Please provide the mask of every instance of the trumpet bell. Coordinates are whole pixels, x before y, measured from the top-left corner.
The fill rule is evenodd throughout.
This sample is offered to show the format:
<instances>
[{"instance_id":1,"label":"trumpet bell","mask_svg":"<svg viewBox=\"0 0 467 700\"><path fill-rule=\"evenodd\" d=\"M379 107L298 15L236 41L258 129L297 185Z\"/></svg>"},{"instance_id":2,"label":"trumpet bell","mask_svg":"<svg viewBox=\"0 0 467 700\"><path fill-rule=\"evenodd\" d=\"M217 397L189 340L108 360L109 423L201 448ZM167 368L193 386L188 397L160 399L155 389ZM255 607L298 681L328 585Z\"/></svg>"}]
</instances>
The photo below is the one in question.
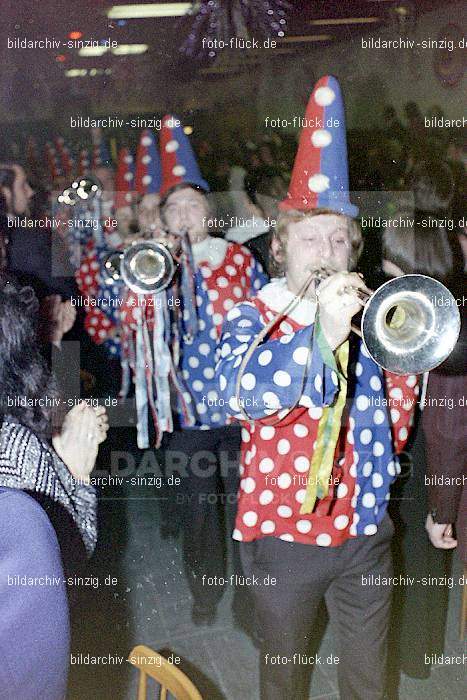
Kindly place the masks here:
<instances>
[{"instance_id":1,"label":"trumpet bell","mask_svg":"<svg viewBox=\"0 0 467 700\"><path fill-rule=\"evenodd\" d=\"M362 317L362 338L369 355L384 369L399 375L424 373L440 365L454 349L460 332L460 314L455 299L449 290L438 281L424 275L410 274L390 280L377 289L370 298L364 309Z\"/></svg>"},{"instance_id":2,"label":"trumpet bell","mask_svg":"<svg viewBox=\"0 0 467 700\"><path fill-rule=\"evenodd\" d=\"M174 260L168 248L164 244L153 241L136 242L124 252L121 260L120 269L122 279L128 287L137 293L144 294L156 293L165 289L171 282L175 273L176 267Z\"/></svg>"}]
</instances>

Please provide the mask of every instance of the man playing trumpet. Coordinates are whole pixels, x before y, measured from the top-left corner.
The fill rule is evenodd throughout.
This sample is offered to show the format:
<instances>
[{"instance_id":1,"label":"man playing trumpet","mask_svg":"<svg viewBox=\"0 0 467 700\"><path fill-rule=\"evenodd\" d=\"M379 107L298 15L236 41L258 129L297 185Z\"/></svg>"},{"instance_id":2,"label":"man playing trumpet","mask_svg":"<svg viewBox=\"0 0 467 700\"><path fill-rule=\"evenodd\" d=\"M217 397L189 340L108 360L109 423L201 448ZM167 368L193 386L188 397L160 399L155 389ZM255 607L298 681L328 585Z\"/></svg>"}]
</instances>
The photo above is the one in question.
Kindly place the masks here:
<instances>
[{"instance_id":1,"label":"man playing trumpet","mask_svg":"<svg viewBox=\"0 0 467 700\"><path fill-rule=\"evenodd\" d=\"M354 269L361 251L361 235L354 219L358 211L349 201L344 112L340 88L336 79L327 75L316 84L308 104L306 124L324 124L326 128L305 127L302 133L288 194L283 202L272 246L273 257L284 276L265 286L254 299L239 304L228 313L223 329L217 375L228 413L243 420L240 492L234 537L239 542L244 573L251 581L276 580L276 585L252 585L258 634L261 639L261 699L306 698L307 667L300 660L306 658L320 600L325 596L331 620L338 625L335 654L339 658L338 673L342 698L383 698L392 565L389 550L394 527L386 512L390 485L400 471L395 454L405 446L417 389L415 376L401 377L384 373L370 357L359 337L351 332L352 319L362 306L361 295L368 290ZM384 577L386 585L373 585ZM394 403L389 412L386 397Z\"/></svg>"}]
</instances>

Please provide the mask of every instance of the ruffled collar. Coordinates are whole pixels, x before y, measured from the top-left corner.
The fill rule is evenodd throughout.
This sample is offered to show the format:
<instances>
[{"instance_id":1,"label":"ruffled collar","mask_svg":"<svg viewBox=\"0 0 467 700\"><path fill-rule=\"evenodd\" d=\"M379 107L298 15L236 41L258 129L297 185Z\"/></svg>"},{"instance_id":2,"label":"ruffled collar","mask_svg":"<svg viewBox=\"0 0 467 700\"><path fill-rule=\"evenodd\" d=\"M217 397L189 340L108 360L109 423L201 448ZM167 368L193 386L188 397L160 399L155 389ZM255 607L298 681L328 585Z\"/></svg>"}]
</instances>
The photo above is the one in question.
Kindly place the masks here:
<instances>
[{"instance_id":1,"label":"ruffled collar","mask_svg":"<svg viewBox=\"0 0 467 700\"><path fill-rule=\"evenodd\" d=\"M290 291L287 286L287 281L285 277L271 279L272 281L264 286L258 293L258 298L273 311L277 312L282 310L288 304L297 298L295 294ZM316 311L316 303L308 299L302 299L286 314L295 322L303 326L309 325L314 322Z\"/></svg>"},{"instance_id":2,"label":"ruffled collar","mask_svg":"<svg viewBox=\"0 0 467 700\"><path fill-rule=\"evenodd\" d=\"M207 236L202 242L192 244L192 251L194 262L198 266L201 262L205 262L212 267L217 267L222 263L225 257L228 245L228 242L222 238L215 238L211 236Z\"/></svg>"}]
</instances>

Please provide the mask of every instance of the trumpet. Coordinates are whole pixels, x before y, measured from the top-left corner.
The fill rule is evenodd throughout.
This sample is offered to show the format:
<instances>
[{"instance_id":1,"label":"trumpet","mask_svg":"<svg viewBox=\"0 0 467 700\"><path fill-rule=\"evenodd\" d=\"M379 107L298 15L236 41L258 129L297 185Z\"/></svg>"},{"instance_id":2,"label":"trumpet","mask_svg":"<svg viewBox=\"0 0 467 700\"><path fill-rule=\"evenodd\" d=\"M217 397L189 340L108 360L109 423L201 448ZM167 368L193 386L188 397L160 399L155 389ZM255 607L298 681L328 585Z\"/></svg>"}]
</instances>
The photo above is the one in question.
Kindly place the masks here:
<instances>
[{"instance_id":1,"label":"trumpet","mask_svg":"<svg viewBox=\"0 0 467 700\"><path fill-rule=\"evenodd\" d=\"M407 274L390 280L379 287L376 291L359 289L350 285L342 288L340 294L355 292L363 304L363 310L360 327L351 327L361 338L368 353L376 363L384 369L399 375L414 374L421 374L436 368L451 354L457 342L460 332L460 313L453 295L442 283L430 277L419 274ZM318 283L337 271L321 268L312 272L311 277Z\"/></svg>"},{"instance_id":2,"label":"trumpet","mask_svg":"<svg viewBox=\"0 0 467 700\"><path fill-rule=\"evenodd\" d=\"M111 284L118 280L122 280L127 287L139 294L153 294L164 290L169 286L174 276L179 263L175 256L174 247L168 243L154 240L136 240L124 250L111 251L104 259L103 266L106 275L105 282Z\"/></svg>"}]
</instances>

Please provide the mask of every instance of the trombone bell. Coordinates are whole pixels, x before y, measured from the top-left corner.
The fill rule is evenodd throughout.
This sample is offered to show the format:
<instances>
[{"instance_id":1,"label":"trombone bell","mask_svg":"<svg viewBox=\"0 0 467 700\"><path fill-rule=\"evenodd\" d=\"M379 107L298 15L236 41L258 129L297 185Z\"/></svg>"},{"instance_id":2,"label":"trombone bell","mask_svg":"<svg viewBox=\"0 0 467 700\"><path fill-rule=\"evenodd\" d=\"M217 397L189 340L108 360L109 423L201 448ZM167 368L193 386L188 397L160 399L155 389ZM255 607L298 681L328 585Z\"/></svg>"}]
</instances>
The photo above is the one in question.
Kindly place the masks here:
<instances>
[{"instance_id":1,"label":"trombone bell","mask_svg":"<svg viewBox=\"0 0 467 700\"><path fill-rule=\"evenodd\" d=\"M133 291L139 294L151 294L160 292L170 285L176 270L176 264L170 251L166 245L155 241L136 241L123 251L113 251L105 257L103 265L106 275L105 283L110 284L120 279Z\"/></svg>"},{"instance_id":2,"label":"trombone bell","mask_svg":"<svg viewBox=\"0 0 467 700\"><path fill-rule=\"evenodd\" d=\"M424 275L410 274L389 280L374 292L364 308L361 324L362 338L367 351L374 361L384 369L399 375L424 373L436 367L446 359L455 347L460 331L460 314L454 297L446 287L436 280Z\"/></svg>"}]
</instances>

